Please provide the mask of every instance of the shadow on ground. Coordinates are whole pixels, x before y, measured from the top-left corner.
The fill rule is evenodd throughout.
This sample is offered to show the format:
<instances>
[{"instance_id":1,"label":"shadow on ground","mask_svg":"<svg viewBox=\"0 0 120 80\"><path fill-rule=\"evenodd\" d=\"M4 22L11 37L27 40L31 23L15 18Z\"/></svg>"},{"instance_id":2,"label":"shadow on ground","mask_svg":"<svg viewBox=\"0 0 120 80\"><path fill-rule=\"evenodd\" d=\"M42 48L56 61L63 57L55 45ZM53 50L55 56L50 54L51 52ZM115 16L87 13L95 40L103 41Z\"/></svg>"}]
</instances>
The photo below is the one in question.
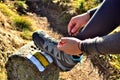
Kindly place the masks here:
<instances>
[{"instance_id":1,"label":"shadow on ground","mask_svg":"<svg viewBox=\"0 0 120 80\"><path fill-rule=\"evenodd\" d=\"M109 76L113 75L114 72L111 71L112 67L110 66L108 62L106 62L104 58L99 55L95 56L85 59L84 60L82 63L82 66L79 64L76 65L71 71L67 72L63 72L61 73L60 69L53 64L52 64L49 66L47 68L43 73L40 73L35 66L33 66L30 62L26 60L24 56L32 52L28 50L34 50L35 48L33 43L29 43L31 44L28 44L24 47L17 51L17 53L21 54L22 52L22 57L14 56L9 58L7 64L6 62L6 67L8 78L8 80L113 80L109 78L111 77ZM47 18L50 23L50 27L52 27L52 29L61 33L65 36L67 35L67 29L66 24L63 23L60 15L63 12L59 12L62 11L57 8L59 7L52 3L53 4L44 4L41 0L31 1L33 0L27 2L27 3L29 6L30 10L31 10L37 14L41 16L47 17ZM71 14L69 17L72 16Z\"/></svg>"}]
</instances>

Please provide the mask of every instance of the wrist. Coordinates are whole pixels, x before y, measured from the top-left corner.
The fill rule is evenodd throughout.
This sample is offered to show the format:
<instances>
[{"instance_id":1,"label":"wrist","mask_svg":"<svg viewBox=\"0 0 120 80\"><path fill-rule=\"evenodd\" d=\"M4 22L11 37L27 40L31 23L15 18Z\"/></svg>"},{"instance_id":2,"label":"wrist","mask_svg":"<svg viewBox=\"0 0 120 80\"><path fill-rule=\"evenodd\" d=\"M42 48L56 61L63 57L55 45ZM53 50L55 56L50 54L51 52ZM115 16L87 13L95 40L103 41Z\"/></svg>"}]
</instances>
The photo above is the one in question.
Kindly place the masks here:
<instances>
[{"instance_id":1,"label":"wrist","mask_svg":"<svg viewBox=\"0 0 120 80\"><path fill-rule=\"evenodd\" d=\"M89 14L90 18L91 18L97 9L97 7L92 9L91 9L86 12Z\"/></svg>"},{"instance_id":2,"label":"wrist","mask_svg":"<svg viewBox=\"0 0 120 80\"><path fill-rule=\"evenodd\" d=\"M81 54L82 51L81 50L81 42L78 42L78 48Z\"/></svg>"},{"instance_id":3,"label":"wrist","mask_svg":"<svg viewBox=\"0 0 120 80\"><path fill-rule=\"evenodd\" d=\"M91 17L89 12L86 12L86 15L89 20L90 18Z\"/></svg>"},{"instance_id":4,"label":"wrist","mask_svg":"<svg viewBox=\"0 0 120 80\"><path fill-rule=\"evenodd\" d=\"M86 22L85 20L86 24L89 20L90 18L90 16L89 12L86 12L85 15Z\"/></svg>"}]
</instances>

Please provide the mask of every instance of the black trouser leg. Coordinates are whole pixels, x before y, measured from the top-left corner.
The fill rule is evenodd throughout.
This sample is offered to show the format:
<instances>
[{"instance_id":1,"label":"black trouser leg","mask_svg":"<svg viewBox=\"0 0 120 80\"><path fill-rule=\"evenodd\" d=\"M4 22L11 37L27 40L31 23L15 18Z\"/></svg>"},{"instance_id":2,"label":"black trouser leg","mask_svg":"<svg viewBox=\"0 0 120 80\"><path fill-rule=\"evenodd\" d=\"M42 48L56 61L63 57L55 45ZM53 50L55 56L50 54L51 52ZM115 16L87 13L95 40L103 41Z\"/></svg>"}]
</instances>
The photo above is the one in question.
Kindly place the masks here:
<instances>
[{"instance_id":1,"label":"black trouser leg","mask_svg":"<svg viewBox=\"0 0 120 80\"><path fill-rule=\"evenodd\" d=\"M89 21L87 25L86 23L86 25L82 30L76 37L82 40L89 38L92 38L98 36L102 36L106 35L112 31L114 29L120 24L120 0L107 0L103 1L103 2L99 9L97 10Z\"/></svg>"}]
</instances>

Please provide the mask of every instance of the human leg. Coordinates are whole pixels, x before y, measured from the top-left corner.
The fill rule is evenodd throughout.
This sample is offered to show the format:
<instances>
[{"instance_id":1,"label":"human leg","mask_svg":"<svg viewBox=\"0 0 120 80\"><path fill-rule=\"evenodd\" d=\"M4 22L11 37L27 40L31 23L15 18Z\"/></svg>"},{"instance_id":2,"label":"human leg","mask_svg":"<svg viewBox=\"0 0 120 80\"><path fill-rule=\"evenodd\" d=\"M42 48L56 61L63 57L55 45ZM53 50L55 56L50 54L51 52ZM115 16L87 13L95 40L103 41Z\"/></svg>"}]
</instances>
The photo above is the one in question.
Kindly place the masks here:
<instances>
[{"instance_id":1,"label":"human leg","mask_svg":"<svg viewBox=\"0 0 120 80\"><path fill-rule=\"evenodd\" d=\"M105 0L100 7L94 14L87 24L86 25L76 37L82 40L89 38L92 38L98 36L102 36L106 35L116 28L120 23L120 17L119 13L120 15L120 11L119 9L120 5L118 4L120 4L120 0Z\"/></svg>"}]
</instances>

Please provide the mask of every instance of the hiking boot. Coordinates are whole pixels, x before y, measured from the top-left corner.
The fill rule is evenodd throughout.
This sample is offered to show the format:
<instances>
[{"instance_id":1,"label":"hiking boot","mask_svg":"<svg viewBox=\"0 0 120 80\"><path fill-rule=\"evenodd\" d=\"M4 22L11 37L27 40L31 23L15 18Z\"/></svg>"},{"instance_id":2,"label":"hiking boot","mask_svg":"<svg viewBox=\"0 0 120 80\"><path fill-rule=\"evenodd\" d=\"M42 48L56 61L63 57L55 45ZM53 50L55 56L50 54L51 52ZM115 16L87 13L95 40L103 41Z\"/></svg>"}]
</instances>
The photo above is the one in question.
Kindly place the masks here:
<instances>
[{"instance_id":1,"label":"hiking boot","mask_svg":"<svg viewBox=\"0 0 120 80\"><path fill-rule=\"evenodd\" d=\"M38 31L34 32L32 37L35 45L37 46L35 47L37 47L41 50L47 53L53 57L54 61L57 65L58 67L64 71L67 71L72 69L77 63L81 61L82 57L82 55L78 56L80 57L76 56L72 56L65 53L57 49L57 47L58 41L53 38L52 38L47 34L42 31Z\"/></svg>"}]
</instances>

